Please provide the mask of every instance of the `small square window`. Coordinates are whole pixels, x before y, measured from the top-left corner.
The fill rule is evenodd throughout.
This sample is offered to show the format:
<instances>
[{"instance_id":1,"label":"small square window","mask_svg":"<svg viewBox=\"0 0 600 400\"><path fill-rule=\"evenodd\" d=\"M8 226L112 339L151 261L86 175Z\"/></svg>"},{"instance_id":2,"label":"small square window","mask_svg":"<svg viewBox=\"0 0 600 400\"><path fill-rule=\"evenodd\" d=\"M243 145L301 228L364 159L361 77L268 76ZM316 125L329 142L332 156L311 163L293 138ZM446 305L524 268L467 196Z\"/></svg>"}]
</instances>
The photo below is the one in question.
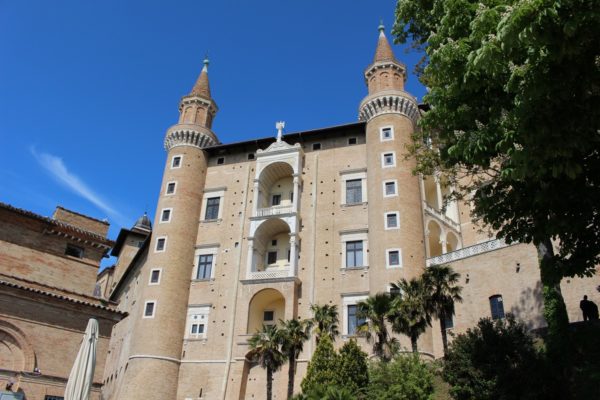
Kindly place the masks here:
<instances>
[{"instance_id":1,"label":"small square window","mask_svg":"<svg viewBox=\"0 0 600 400\"><path fill-rule=\"evenodd\" d=\"M386 229L395 229L399 228L398 216L398 212L389 212L391 213L386 213L385 218L385 225Z\"/></svg>"},{"instance_id":2,"label":"small square window","mask_svg":"<svg viewBox=\"0 0 600 400\"><path fill-rule=\"evenodd\" d=\"M382 141L391 140L393 139L393 131L392 127L383 127L385 128L381 128L381 139Z\"/></svg>"},{"instance_id":3,"label":"small square window","mask_svg":"<svg viewBox=\"0 0 600 400\"><path fill-rule=\"evenodd\" d=\"M270 310L265 310L263 313L263 321L268 323L269 322L274 322L274 311Z\"/></svg>"},{"instance_id":4,"label":"small square window","mask_svg":"<svg viewBox=\"0 0 600 400\"><path fill-rule=\"evenodd\" d=\"M272 200L271 204L272 206L276 206L280 205L281 201L281 194L276 194L272 196Z\"/></svg>"},{"instance_id":5,"label":"small square window","mask_svg":"<svg viewBox=\"0 0 600 400\"><path fill-rule=\"evenodd\" d=\"M161 222L169 222L171 217L171 209L163 209L161 215Z\"/></svg>"},{"instance_id":6,"label":"small square window","mask_svg":"<svg viewBox=\"0 0 600 400\"><path fill-rule=\"evenodd\" d=\"M357 138L353 137L348 139L348 143L349 145L353 145L357 144Z\"/></svg>"},{"instance_id":7,"label":"small square window","mask_svg":"<svg viewBox=\"0 0 600 400\"><path fill-rule=\"evenodd\" d=\"M394 153L384 153L382 156L382 162L384 167L391 167L395 166L395 158Z\"/></svg>"},{"instance_id":8,"label":"small square window","mask_svg":"<svg viewBox=\"0 0 600 400\"><path fill-rule=\"evenodd\" d=\"M65 255L66 255L78 258L83 258L84 254L84 249L80 247L69 244L67 244L65 251Z\"/></svg>"},{"instance_id":9,"label":"small square window","mask_svg":"<svg viewBox=\"0 0 600 400\"><path fill-rule=\"evenodd\" d=\"M399 252L398 250L393 250L388 252L388 264L391 266L398 266L400 265Z\"/></svg>"},{"instance_id":10,"label":"small square window","mask_svg":"<svg viewBox=\"0 0 600 400\"><path fill-rule=\"evenodd\" d=\"M387 197L395 196L397 194L396 189L396 182L394 181L386 181L388 182L384 182L384 196Z\"/></svg>"},{"instance_id":11,"label":"small square window","mask_svg":"<svg viewBox=\"0 0 600 400\"><path fill-rule=\"evenodd\" d=\"M175 192L176 187L176 183L174 182L169 182L167 185L166 189L166 193L167 195L172 194L176 193Z\"/></svg>"},{"instance_id":12,"label":"small square window","mask_svg":"<svg viewBox=\"0 0 600 400\"><path fill-rule=\"evenodd\" d=\"M223 157L219 157L217 160L217 165L221 165L224 164L225 158Z\"/></svg>"},{"instance_id":13,"label":"small square window","mask_svg":"<svg viewBox=\"0 0 600 400\"><path fill-rule=\"evenodd\" d=\"M267 254L267 264L272 265L270 264L275 264L277 261L277 251L269 251Z\"/></svg>"},{"instance_id":14,"label":"small square window","mask_svg":"<svg viewBox=\"0 0 600 400\"><path fill-rule=\"evenodd\" d=\"M321 143L313 143L312 146L312 150L320 150L321 148Z\"/></svg>"},{"instance_id":15,"label":"small square window","mask_svg":"<svg viewBox=\"0 0 600 400\"><path fill-rule=\"evenodd\" d=\"M149 301L145 303L144 314L144 318L150 318L154 317L155 307L155 302L153 301Z\"/></svg>"},{"instance_id":16,"label":"small square window","mask_svg":"<svg viewBox=\"0 0 600 400\"><path fill-rule=\"evenodd\" d=\"M151 269L150 284L158 284L160 280L160 269L153 269L152 271Z\"/></svg>"},{"instance_id":17,"label":"small square window","mask_svg":"<svg viewBox=\"0 0 600 400\"><path fill-rule=\"evenodd\" d=\"M248 153L247 158L249 160L254 160L255 158L255 154L253 153Z\"/></svg>"},{"instance_id":18,"label":"small square window","mask_svg":"<svg viewBox=\"0 0 600 400\"><path fill-rule=\"evenodd\" d=\"M165 250L166 246L166 238L162 237L164 238L158 238L156 242L155 252L161 252Z\"/></svg>"},{"instance_id":19,"label":"small square window","mask_svg":"<svg viewBox=\"0 0 600 400\"><path fill-rule=\"evenodd\" d=\"M272 246L277 246L277 240L272 240L271 243Z\"/></svg>"},{"instance_id":20,"label":"small square window","mask_svg":"<svg viewBox=\"0 0 600 400\"><path fill-rule=\"evenodd\" d=\"M174 156L172 159L171 168L178 168L181 166L181 162L182 158L181 156Z\"/></svg>"}]
</instances>

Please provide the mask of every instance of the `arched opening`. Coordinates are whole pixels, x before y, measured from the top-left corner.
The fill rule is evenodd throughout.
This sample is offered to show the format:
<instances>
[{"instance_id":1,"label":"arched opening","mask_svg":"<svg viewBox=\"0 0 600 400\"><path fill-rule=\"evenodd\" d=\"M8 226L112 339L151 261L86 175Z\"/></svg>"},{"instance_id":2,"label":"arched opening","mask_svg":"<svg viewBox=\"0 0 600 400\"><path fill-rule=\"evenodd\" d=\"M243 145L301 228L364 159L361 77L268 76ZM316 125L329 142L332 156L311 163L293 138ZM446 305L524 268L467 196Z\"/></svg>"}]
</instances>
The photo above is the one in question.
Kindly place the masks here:
<instances>
[{"instance_id":1,"label":"arched opening","mask_svg":"<svg viewBox=\"0 0 600 400\"><path fill-rule=\"evenodd\" d=\"M253 251L252 272L271 271L278 271L289 270L291 253L290 238L290 226L284 221L277 218L272 218L263 222L256 231L253 240Z\"/></svg>"},{"instance_id":2,"label":"arched opening","mask_svg":"<svg viewBox=\"0 0 600 400\"><path fill-rule=\"evenodd\" d=\"M443 251L442 245L440 240L441 236L441 229L439 225L434 221L430 220L427 226L428 232L429 254L429 258L438 256L442 255Z\"/></svg>"},{"instance_id":3,"label":"arched opening","mask_svg":"<svg viewBox=\"0 0 600 400\"><path fill-rule=\"evenodd\" d=\"M453 221L458 222L458 211L456 201L450 199L453 191L450 184L447 180L442 180L440 183L440 189L442 197L445 203L445 215Z\"/></svg>"},{"instance_id":4,"label":"arched opening","mask_svg":"<svg viewBox=\"0 0 600 400\"><path fill-rule=\"evenodd\" d=\"M453 233L449 231L446 237L446 242L447 252L457 251L460 247L459 241L457 236Z\"/></svg>"},{"instance_id":5,"label":"arched opening","mask_svg":"<svg viewBox=\"0 0 600 400\"><path fill-rule=\"evenodd\" d=\"M265 167L261 173L259 179L259 192L257 208L286 207L290 207L293 205L294 191L293 176L294 172L292 166L285 162L274 162Z\"/></svg>"},{"instance_id":6,"label":"arched opening","mask_svg":"<svg viewBox=\"0 0 600 400\"><path fill-rule=\"evenodd\" d=\"M426 202L429 206L439 212L441 208L441 204L439 204L437 190L437 184L434 178L430 176L425 176L423 180L425 199Z\"/></svg>"},{"instance_id":7,"label":"arched opening","mask_svg":"<svg viewBox=\"0 0 600 400\"><path fill-rule=\"evenodd\" d=\"M269 288L270 289L263 289L254 295L250 302L248 315L247 334L253 334L262 329L262 325L275 324L281 319L285 320L285 299L281 293L278 290Z\"/></svg>"}]
</instances>

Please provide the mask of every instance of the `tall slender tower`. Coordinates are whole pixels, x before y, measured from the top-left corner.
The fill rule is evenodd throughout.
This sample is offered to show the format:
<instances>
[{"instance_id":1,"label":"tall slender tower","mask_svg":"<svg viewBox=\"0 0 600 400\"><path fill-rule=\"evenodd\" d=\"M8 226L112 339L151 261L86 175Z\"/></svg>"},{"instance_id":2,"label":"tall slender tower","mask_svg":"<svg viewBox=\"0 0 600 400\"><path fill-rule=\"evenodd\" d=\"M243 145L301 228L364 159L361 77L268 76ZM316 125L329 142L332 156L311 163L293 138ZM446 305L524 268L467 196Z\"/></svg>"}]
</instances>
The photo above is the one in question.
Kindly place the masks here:
<instances>
[{"instance_id":1,"label":"tall slender tower","mask_svg":"<svg viewBox=\"0 0 600 400\"><path fill-rule=\"evenodd\" d=\"M396 59L384 33L384 28L381 24L375 57L364 73L369 95L361 102L359 109L359 119L366 122L367 164L367 179L369 187L369 256L371 264L381 266L377 273L369 273L371 293L385 291L388 284L403 277L408 278L420 275L425 265L425 253L419 178L413 175L414 161L405 159L407 151L406 146L411 140L411 134L415 131L418 114L418 106L415 98L403 89L406 78L406 66Z\"/></svg>"},{"instance_id":2,"label":"tall slender tower","mask_svg":"<svg viewBox=\"0 0 600 400\"><path fill-rule=\"evenodd\" d=\"M189 95L183 97L179 105L180 116L178 123L167 130L164 144L167 156L147 260L144 264L139 283L144 303L142 313L135 322L128 366L125 371L124 387L119 398L130 400L159 400L176 398L178 376L186 318L189 288L193 265L194 250L198 229L208 157L203 148L217 144L218 140L211 129L213 119L217 112L217 107L211 96L208 75L208 60L204 60L203 68L197 81Z\"/></svg>"}]
</instances>

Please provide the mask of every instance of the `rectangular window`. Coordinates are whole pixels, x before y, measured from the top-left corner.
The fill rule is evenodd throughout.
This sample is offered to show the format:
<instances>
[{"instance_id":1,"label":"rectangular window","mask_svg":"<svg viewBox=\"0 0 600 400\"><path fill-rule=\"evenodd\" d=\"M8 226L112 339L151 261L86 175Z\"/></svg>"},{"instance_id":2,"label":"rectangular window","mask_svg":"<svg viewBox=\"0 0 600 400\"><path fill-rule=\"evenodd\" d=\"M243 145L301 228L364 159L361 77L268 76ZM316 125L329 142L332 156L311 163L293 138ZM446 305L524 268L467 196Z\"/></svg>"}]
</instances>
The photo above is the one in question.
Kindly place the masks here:
<instances>
[{"instance_id":1,"label":"rectangular window","mask_svg":"<svg viewBox=\"0 0 600 400\"><path fill-rule=\"evenodd\" d=\"M65 251L65 255L66 255L78 258L83 258L84 254L84 249L75 245L67 244Z\"/></svg>"},{"instance_id":2,"label":"rectangular window","mask_svg":"<svg viewBox=\"0 0 600 400\"><path fill-rule=\"evenodd\" d=\"M270 264L275 264L277 261L277 251L269 251L267 254L267 264L272 265Z\"/></svg>"},{"instance_id":3,"label":"rectangular window","mask_svg":"<svg viewBox=\"0 0 600 400\"><path fill-rule=\"evenodd\" d=\"M174 156L172 159L171 168L179 168L181 165L182 156Z\"/></svg>"},{"instance_id":4,"label":"rectangular window","mask_svg":"<svg viewBox=\"0 0 600 400\"><path fill-rule=\"evenodd\" d=\"M321 148L321 143L313 143L312 146L312 150L320 150Z\"/></svg>"},{"instance_id":5,"label":"rectangular window","mask_svg":"<svg viewBox=\"0 0 600 400\"><path fill-rule=\"evenodd\" d=\"M395 166L395 154L392 152L388 153L383 153L382 156L382 167L386 168L387 167L391 167Z\"/></svg>"},{"instance_id":6,"label":"rectangular window","mask_svg":"<svg viewBox=\"0 0 600 400\"><path fill-rule=\"evenodd\" d=\"M144 318L152 318L154 317L155 307L155 302L153 301L148 301L145 303L144 312Z\"/></svg>"},{"instance_id":7,"label":"rectangular window","mask_svg":"<svg viewBox=\"0 0 600 400\"><path fill-rule=\"evenodd\" d=\"M157 238L155 250L155 252L162 252L165 250L166 246L166 238L164 237L160 237L162 238Z\"/></svg>"},{"instance_id":8,"label":"rectangular window","mask_svg":"<svg viewBox=\"0 0 600 400\"><path fill-rule=\"evenodd\" d=\"M277 241L278 240L274 239L272 240L271 241L271 245L273 246L277 246Z\"/></svg>"},{"instance_id":9,"label":"rectangular window","mask_svg":"<svg viewBox=\"0 0 600 400\"><path fill-rule=\"evenodd\" d=\"M151 271L150 280L150 284L158 284L160 280L160 274L161 270L159 269L154 269L152 270Z\"/></svg>"},{"instance_id":10,"label":"rectangular window","mask_svg":"<svg viewBox=\"0 0 600 400\"><path fill-rule=\"evenodd\" d=\"M385 141L392 140L394 139L392 127L382 127L380 133L381 131L381 141Z\"/></svg>"},{"instance_id":11,"label":"rectangular window","mask_svg":"<svg viewBox=\"0 0 600 400\"><path fill-rule=\"evenodd\" d=\"M218 219L219 212L220 198L221 197L212 197L214 198L209 198L207 199L205 216L205 220L214 220Z\"/></svg>"},{"instance_id":12,"label":"rectangular window","mask_svg":"<svg viewBox=\"0 0 600 400\"><path fill-rule=\"evenodd\" d=\"M359 267L363 266L363 241L350 241L346 243L346 268Z\"/></svg>"},{"instance_id":13,"label":"rectangular window","mask_svg":"<svg viewBox=\"0 0 600 400\"><path fill-rule=\"evenodd\" d=\"M176 183L174 182L168 182L166 188L166 193L167 195L174 194L175 192L176 187Z\"/></svg>"},{"instance_id":14,"label":"rectangular window","mask_svg":"<svg viewBox=\"0 0 600 400\"><path fill-rule=\"evenodd\" d=\"M346 180L346 204L353 204L362 203L362 179L355 179L351 180Z\"/></svg>"},{"instance_id":15,"label":"rectangular window","mask_svg":"<svg viewBox=\"0 0 600 400\"><path fill-rule=\"evenodd\" d=\"M353 145L357 144L357 138L352 137L354 138L350 138L348 139L348 143L349 145Z\"/></svg>"},{"instance_id":16,"label":"rectangular window","mask_svg":"<svg viewBox=\"0 0 600 400\"><path fill-rule=\"evenodd\" d=\"M401 294L400 288L394 285L393 285L389 287L389 292L390 296L397 296Z\"/></svg>"},{"instance_id":17,"label":"rectangular window","mask_svg":"<svg viewBox=\"0 0 600 400\"><path fill-rule=\"evenodd\" d=\"M171 214L171 209L169 208L165 209L163 209L161 215L161 222L170 222Z\"/></svg>"},{"instance_id":18,"label":"rectangular window","mask_svg":"<svg viewBox=\"0 0 600 400\"><path fill-rule=\"evenodd\" d=\"M255 157L254 153L248 153L247 157L249 161L250 160L254 160L255 158Z\"/></svg>"},{"instance_id":19,"label":"rectangular window","mask_svg":"<svg viewBox=\"0 0 600 400\"><path fill-rule=\"evenodd\" d=\"M492 319L500 319L505 318L504 308L503 303L503 299L501 295L494 295L489 298Z\"/></svg>"},{"instance_id":20,"label":"rectangular window","mask_svg":"<svg viewBox=\"0 0 600 400\"><path fill-rule=\"evenodd\" d=\"M44 400L64 400L64 398L63 396L59 396L45 395Z\"/></svg>"},{"instance_id":21,"label":"rectangular window","mask_svg":"<svg viewBox=\"0 0 600 400\"><path fill-rule=\"evenodd\" d=\"M219 157L217 160L217 165L221 165L224 164L225 158L223 157Z\"/></svg>"},{"instance_id":22,"label":"rectangular window","mask_svg":"<svg viewBox=\"0 0 600 400\"><path fill-rule=\"evenodd\" d=\"M213 255L209 254L205 255L199 255L198 260L198 266L196 279L201 280L210 280L212 271L213 259Z\"/></svg>"},{"instance_id":23,"label":"rectangular window","mask_svg":"<svg viewBox=\"0 0 600 400\"><path fill-rule=\"evenodd\" d=\"M263 322L266 323L273 323L274 321L274 311L270 310L265 310L263 313Z\"/></svg>"},{"instance_id":24,"label":"rectangular window","mask_svg":"<svg viewBox=\"0 0 600 400\"><path fill-rule=\"evenodd\" d=\"M364 318L359 318L357 315L358 309L358 305L354 304L355 305L348 305L347 308L348 315L347 328L348 335L355 335L358 327L362 325L366 322Z\"/></svg>"},{"instance_id":25,"label":"rectangular window","mask_svg":"<svg viewBox=\"0 0 600 400\"><path fill-rule=\"evenodd\" d=\"M277 206L281 204L281 194L274 194L273 196L272 194L272 198L271 205L273 206Z\"/></svg>"},{"instance_id":26,"label":"rectangular window","mask_svg":"<svg viewBox=\"0 0 600 400\"><path fill-rule=\"evenodd\" d=\"M384 197L389 197L397 195L396 186L396 181L387 181L385 182L384 183Z\"/></svg>"},{"instance_id":27,"label":"rectangular window","mask_svg":"<svg viewBox=\"0 0 600 400\"><path fill-rule=\"evenodd\" d=\"M389 250L388 253L388 267L399 267L401 263L400 262L400 251L398 250Z\"/></svg>"},{"instance_id":28,"label":"rectangular window","mask_svg":"<svg viewBox=\"0 0 600 400\"><path fill-rule=\"evenodd\" d=\"M452 329L454 326L453 317L450 315L445 317L445 328L448 329Z\"/></svg>"},{"instance_id":29,"label":"rectangular window","mask_svg":"<svg viewBox=\"0 0 600 400\"><path fill-rule=\"evenodd\" d=\"M191 334L197 336L204 335L205 329L205 324L195 323L191 325Z\"/></svg>"},{"instance_id":30,"label":"rectangular window","mask_svg":"<svg viewBox=\"0 0 600 400\"><path fill-rule=\"evenodd\" d=\"M399 212L390 212L385 214L385 229L399 229L398 213Z\"/></svg>"}]
</instances>

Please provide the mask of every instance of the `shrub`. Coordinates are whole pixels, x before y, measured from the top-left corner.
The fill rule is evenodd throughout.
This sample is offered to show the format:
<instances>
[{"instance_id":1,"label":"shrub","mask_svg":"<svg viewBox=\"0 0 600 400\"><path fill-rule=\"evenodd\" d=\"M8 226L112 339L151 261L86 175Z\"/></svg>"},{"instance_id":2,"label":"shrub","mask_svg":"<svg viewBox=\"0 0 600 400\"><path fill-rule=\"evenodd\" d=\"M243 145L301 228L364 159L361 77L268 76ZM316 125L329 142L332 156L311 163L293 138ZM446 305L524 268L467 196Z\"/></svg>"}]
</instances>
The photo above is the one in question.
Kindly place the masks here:
<instances>
[{"instance_id":1,"label":"shrub","mask_svg":"<svg viewBox=\"0 0 600 400\"><path fill-rule=\"evenodd\" d=\"M371 364L369 372L369 377L368 398L375 400L432 400L434 391L433 382L433 374L427 364L420 360L417 355L398 355L391 361L387 363L379 361Z\"/></svg>"},{"instance_id":2,"label":"shrub","mask_svg":"<svg viewBox=\"0 0 600 400\"><path fill-rule=\"evenodd\" d=\"M443 377L451 385L450 394L455 400L487 400L498 399L509 400L543 398L540 392L542 385L535 385L536 380L542 368L539 357L535 349L533 340L522 323L516 321L511 315L504 320L493 321L488 318L481 319L476 327L468 330L463 334L459 334L452 342L448 353L445 358L443 369Z\"/></svg>"}]
</instances>

